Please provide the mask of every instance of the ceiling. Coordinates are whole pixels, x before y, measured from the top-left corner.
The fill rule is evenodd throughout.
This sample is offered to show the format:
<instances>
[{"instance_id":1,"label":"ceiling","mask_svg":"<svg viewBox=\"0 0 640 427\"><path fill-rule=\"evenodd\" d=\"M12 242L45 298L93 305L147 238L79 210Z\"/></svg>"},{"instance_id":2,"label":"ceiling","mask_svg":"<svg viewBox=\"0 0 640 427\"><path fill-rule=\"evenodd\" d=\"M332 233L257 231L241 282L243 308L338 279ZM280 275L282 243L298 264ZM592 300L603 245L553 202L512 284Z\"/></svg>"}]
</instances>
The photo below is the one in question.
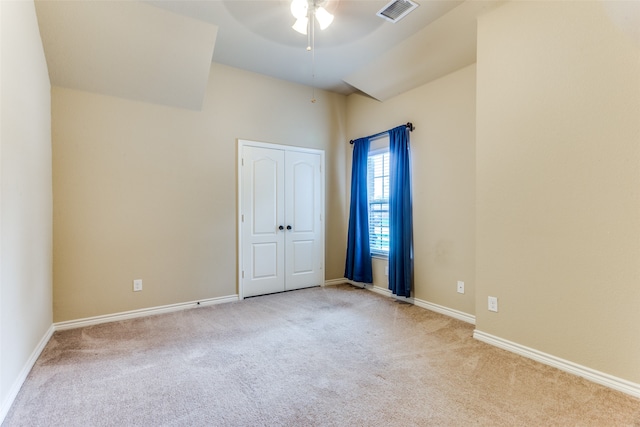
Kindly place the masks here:
<instances>
[{"instance_id":1,"label":"ceiling","mask_svg":"<svg viewBox=\"0 0 640 427\"><path fill-rule=\"evenodd\" d=\"M314 51L306 51L307 38L290 28L295 20L290 13L289 0L152 0L148 1L36 0L36 10L52 85L197 110L202 107L211 61L285 80L344 94L360 92L379 100L384 100L476 62L476 16L502 4L502 0L417 0L419 7L397 23L391 23L375 15L389 0L325 0L324 6L336 16L332 25L323 31L316 30Z\"/></svg>"}]
</instances>

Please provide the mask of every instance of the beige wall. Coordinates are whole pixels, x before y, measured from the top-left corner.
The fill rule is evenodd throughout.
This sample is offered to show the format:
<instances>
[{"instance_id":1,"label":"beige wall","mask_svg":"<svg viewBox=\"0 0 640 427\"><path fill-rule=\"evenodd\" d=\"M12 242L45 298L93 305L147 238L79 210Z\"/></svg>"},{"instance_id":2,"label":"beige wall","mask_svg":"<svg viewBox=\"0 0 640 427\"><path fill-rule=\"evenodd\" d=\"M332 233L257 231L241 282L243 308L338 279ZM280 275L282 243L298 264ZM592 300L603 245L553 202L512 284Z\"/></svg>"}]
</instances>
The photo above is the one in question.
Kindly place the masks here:
<instances>
[{"instance_id":1,"label":"beige wall","mask_svg":"<svg viewBox=\"0 0 640 427\"><path fill-rule=\"evenodd\" d=\"M640 342L638 338L640 288L640 48L637 2L518 2L507 5L479 19L478 66L468 67L382 103L360 95L343 96L317 91L318 103L310 103L311 89L216 64L212 66L203 111L195 112L55 87L49 99L49 82L32 3L0 1L2 20L2 130L0 134L0 251L0 403L4 402L26 362L53 321L60 321L236 294L236 142L237 138L325 149L327 170L326 279L343 277L351 151L348 140L411 121L418 127L412 134L416 298L476 316L479 330L640 384ZM374 261L376 285L387 288L383 262ZM500 312L492 314L485 309L488 294L499 297ZM143 278L144 291L132 293L132 279ZM54 235L53 300L51 296L52 218ZM456 294L457 280L465 280L466 294ZM53 214L51 207L51 159L53 163ZM53 160L49 141L53 131Z\"/></svg>"},{"instance_id":2,"label":"beige wall","mask_svg":"<svg viewBox=\"0 0 640 427\"><path fill-rule=\"evenodd\" d=\"M417 127L411 134L415 272L414 296L418 299L473 315L475 307L475 112L475 66L470 66L382 103L361 95L349 95L347 103L348 135L350 139L370 135L410 121ZM385 271L386 260L374 259L374 285L387 288L388 283ZM352 147L345 143L345 150L350 178L350 170ZM458 279L465 282L466 294L458 294L456 288Z\"/></svg>"},{"instance_id":3,"label":"beige wall","mask_svg":"<svg viewBox=\"0 0 640 427\"><path fill-rule=\"evenodd\" d=\"M0 113L0 246L1 250L0 265L0 423L29 366L30 358L50 328L52 321L52 222L50 85L33 3L0 1L1 52Z\"/></svg>"},{"instance_id":4,"label":"beige wall","mask_svg":"<svg viewBox=\"0 0 640 427\"><path fill-rule=\"evenodd\" d=\"M344 161L342 157L346 100L345 96L316 91L317 103L310 103L312 89L213 63L203 109L199 112L166 107L55 87L52 91L54 196L54 318L56 322L182 302L237 294L236 201L237 138L325 149L327 170L326 279L343 277L344 237ZM143 292L132 292L132 280L143 279Z\"/></svg>"},{"instance_id":5,"label":"beige wall","mask_svg":"<svg viewBox=\"0 0 640 427\"><path fill-rule=\"evenodd\" d=\"M507 5L480 19L478 32L477 93L477 328L481 331L640 384L640 52L638 2L518 2ZM499 297L499 313L487 312L488 295Z\"/></svg>"}]
</instances>

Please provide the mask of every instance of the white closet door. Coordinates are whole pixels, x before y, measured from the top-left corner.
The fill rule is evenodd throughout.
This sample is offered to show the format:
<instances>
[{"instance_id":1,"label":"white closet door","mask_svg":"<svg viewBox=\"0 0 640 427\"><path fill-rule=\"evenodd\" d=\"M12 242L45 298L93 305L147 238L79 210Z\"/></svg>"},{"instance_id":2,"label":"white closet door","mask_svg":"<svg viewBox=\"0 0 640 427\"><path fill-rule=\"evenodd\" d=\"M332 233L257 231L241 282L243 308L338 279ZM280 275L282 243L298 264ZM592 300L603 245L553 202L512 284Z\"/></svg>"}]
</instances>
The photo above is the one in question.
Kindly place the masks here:
<instances>
[{"instance_id":1,"label":"white closet door","mask_svg":"<svg viewBox=\"0 0 640 427\"><path fill-rule=\"evenodd\" d=\"M324 230L322 217L324 208L324 177L322 171L325 153L318 150L302 149L248 141L240 141L239 200L240 226L239 240L240 294L241 298L321 285L324 281Z\"/></svg>"},{"instance_id":2,"label":"white closet door","mask_svg":"<svg viewBox=\"0 0 640 427\"><path fill-rule=\"evenodd\" d=\"M284 199L285 151L249 146L244 146L242 152L242 227L242 276L244 297L285 291L285 247L284 243L285 231L278 228L284 225L285 215L284 210L285 204Z\"/></svg>"},{"instance_id":3,"label":"white closet door","mask_svg":"<svg viewBox=\"0 0 640 427\"><path fill-rule=\"evenodd\" d=\"M324 277L322 266L324 249L322 227L322 200L321 158L320 154L295 151L287 151L285 159L285 216L286 220L285 247L285 288L288 290L321 285Z\"/></svg>"}]
</instances>

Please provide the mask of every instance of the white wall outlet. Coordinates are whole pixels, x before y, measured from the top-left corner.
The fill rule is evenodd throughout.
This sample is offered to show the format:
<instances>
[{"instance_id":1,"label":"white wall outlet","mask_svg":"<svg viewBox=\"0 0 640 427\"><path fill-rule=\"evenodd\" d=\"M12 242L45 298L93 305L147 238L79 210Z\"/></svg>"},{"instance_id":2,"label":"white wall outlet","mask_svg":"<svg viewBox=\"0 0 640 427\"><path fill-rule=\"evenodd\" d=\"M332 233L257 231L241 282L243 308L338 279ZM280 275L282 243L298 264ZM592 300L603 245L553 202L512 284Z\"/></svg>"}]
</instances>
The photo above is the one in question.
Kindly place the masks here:
<instances>
[{"instance_id":1,"label":"white wall outlet","mask_svg":"<svg viewBox=\"0 0 640 427\"><path fill-rule=\"evenodd\" d=\"M142 279L135 279L133 282L133 292L142 291Z\"/></svg>"},{"instance_id":2,"label":"white wall outlet","mask_svg":"<svg viewBox=\"0 0 640 427\"><path fill-rule=\"evenodd\" d=\"M385 276L388 276L389 272L389 268L387 264L385 267Z\"/></svg>"},{"instance_id":3,"label":"white wall outlet","mask_svg":"<svg viewBox=\"0 0 640 427\"><path fill-rule=\"evenodd\" d=\"M498 298L496 297L489 296L488 299L488 309L489 311L498 312Z\"/></svg>"},{"instance_id":4,"label":"white wall outlet","mask_svg":"<svg viewBox=\"0 0 640 427\"><path fill-rule=\"evenodd\" d=\"M464 286L464 282L462 281L458 281L457 284L457 292L461 294L463 294L465 293Z\"/></svg>"}]
</instances>

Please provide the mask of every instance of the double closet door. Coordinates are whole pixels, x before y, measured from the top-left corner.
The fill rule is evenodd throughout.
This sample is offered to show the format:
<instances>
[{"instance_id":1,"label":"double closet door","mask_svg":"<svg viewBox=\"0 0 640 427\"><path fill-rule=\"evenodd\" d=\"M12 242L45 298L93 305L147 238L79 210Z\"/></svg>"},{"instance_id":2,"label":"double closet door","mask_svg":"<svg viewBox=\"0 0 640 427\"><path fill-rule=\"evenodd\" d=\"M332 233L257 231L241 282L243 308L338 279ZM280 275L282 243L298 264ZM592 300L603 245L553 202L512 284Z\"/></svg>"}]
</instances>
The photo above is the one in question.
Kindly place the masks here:
<instances>
[{"instance_id":1,"label":"double closet door","mask_svg":"<svg viewBox=\"0 0 640 427\"><path fill-rule=\"evenodd\" d=\"M323 151L244 141L239 141L240 166L239 183L240 195L239 199L240 225L239 237L240 279L239 293L241 298L320 285L324 283L324 233L323 220L324 204Z\"/></svg>"}]
</instances>

